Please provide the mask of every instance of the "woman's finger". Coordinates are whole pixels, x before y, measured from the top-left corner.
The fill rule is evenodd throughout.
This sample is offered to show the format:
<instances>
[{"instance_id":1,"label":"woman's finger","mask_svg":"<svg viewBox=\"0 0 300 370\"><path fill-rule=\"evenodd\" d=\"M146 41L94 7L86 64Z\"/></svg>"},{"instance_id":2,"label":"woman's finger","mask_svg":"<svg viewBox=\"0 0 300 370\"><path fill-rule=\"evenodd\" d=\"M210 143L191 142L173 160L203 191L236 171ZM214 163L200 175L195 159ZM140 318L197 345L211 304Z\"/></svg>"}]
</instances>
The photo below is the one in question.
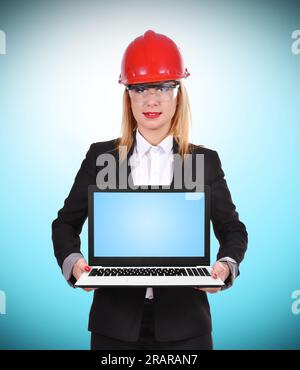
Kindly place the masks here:
<instances>
[{"instance_id":1,"label":"woman's finger","mask_svg":"<svg viewBox=\"0 0 300 370\"><path fill-rule=\"evenodd\" d=\"M218 262L214 262L216 263L213 265L212 273L211 274L213 278L215 278L220 277L220 276L224 270L224 268L221 263Z\"/></svg>"},{"instance_id":2,"label":"woman's finger","mask_svg":"<svg viewBox=\"0 0 300 370\"><path fill-rule=\"evenodd\" d=\"M87 263L85 259L84 258L80 258L76 263L75 265L83 272L89 272L90 270L90 268Z\"/></svg>"},{"instance_id":3,"label":"woman's finger","mask_svg":"<svg viewBox=\"0 0 300 370\"><path fill-rule=\"evenodd\" d=\"M202 291L210 293L215 293L221 290L221 288L201 288L195 287L196 290Z\"/></svg>"}]
</instances>

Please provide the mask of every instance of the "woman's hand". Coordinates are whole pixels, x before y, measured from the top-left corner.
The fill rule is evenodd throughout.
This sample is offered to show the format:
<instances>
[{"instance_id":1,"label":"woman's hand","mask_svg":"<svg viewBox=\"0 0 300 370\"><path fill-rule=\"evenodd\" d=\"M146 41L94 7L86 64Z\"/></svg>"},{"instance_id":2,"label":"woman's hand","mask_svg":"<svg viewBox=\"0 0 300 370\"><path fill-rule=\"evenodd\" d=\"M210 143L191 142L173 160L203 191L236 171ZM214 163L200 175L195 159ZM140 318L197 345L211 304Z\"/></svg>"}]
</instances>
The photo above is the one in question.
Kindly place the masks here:
<instances>
[{"instance_id":1,"label":"woman's hand","mask_svg":"<svg viewBox=\"0 0 300 370\"><path fill-rule=\"evenodd\" d=\"M227 278L228 278L230 274L230 270L228 264L225 262L218 262L217 260L213 266L211 276L216 279L217 278L219 277L224 283ZM215 293L221 290L221 288L220 287L216 288L201 288L195 287L196 290L204 291L210 293Z\"/></svg>"},{"instance_id":2,"label":"woman's hand","mask_svg":"<svg viewBox=\"0 0 300 370\"><path fill-rule=\"evenodd\" d=\"M75 277L77 281L84 272L89 272L91 269L84 258L80 258L74 265L73 268L72 273L74 277ZM84 288L82 289L88 292L91 291L98 289L90 288Z\"/></svg>"}]
</instances>

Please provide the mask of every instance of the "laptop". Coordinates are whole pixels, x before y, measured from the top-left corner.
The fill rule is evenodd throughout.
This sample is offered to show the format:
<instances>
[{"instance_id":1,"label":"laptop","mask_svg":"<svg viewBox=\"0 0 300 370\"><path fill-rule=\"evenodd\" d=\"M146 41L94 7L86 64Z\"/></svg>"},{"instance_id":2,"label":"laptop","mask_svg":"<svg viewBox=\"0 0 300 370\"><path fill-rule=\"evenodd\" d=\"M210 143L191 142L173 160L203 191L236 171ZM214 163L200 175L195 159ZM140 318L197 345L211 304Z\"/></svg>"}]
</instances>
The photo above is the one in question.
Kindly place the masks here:
<instances>
[{"instance_id":1,"label":"laptop","mask_svg":"<svg viewBox=\"0 0 300 370\"><path fill-rule=\"evenodd\" d=\"M88 260L92 271L83 273L75 284L76 287L184 287L220 287L224 285L223 281L219 278L215 279L211 277L210 254L210 194L208 186L204 186L202 191L189 190L183 188L179 190L167 189L160 186L154 187L139 187L134 189L108 189L102 190L95 186L89 186L88 193L88 241L89 245Z\"/></svg>"}]
</instances>

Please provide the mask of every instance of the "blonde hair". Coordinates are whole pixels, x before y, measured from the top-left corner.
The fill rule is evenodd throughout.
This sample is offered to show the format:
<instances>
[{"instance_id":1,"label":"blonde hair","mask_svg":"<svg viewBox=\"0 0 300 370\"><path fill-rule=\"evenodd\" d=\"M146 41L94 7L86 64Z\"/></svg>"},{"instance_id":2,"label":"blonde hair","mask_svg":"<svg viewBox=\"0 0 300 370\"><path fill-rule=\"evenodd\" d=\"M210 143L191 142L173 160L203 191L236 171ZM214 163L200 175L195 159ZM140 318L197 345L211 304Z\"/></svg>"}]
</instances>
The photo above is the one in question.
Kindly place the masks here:
<instances>
[{"instance_id":1,"label":"blonde hair","mask_svg":"<svg viewBox=\"0 0 300 370\"><path fill-rule=\"evenodd\" d=\"M180 84L178 89L176 110L174 116L172 117L170 129L168 133L174 136L174 138L178 145L178 152L184 160L187 154L191 153L191 146L189 142L191 123L191 115L189 99L186 89L182 81L179 81ZM119 151L121 160L125 159L134 141L134 131L137 127L137 123L132 113L130 97L128 92L125 88L123 95L123 110L122 114L121 137L116 140L116 147Z\"/></svg>"}]
</instances>

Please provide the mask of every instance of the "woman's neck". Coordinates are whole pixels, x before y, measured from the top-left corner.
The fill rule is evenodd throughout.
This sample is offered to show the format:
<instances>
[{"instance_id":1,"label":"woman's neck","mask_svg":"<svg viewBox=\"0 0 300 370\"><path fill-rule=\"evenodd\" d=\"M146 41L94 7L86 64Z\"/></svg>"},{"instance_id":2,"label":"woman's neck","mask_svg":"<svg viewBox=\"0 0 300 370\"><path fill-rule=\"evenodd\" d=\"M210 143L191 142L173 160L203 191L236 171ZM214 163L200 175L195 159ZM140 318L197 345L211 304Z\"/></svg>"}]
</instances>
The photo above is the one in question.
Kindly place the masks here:
<instances>
[{"instance_id":1,"label":"woman's neck","mask_svg":"<svg viewBox=\"0 0 300 370\"><path fill-rule=\"evenodd\" d=\"M157 145L166 138L169 134L169 126L165 127L167 128L162 128L162 130L155 130L157 129L149 130L142 127L137 127L140 133L151 145L155 146Z\"/></svg>"}]
</instances>

